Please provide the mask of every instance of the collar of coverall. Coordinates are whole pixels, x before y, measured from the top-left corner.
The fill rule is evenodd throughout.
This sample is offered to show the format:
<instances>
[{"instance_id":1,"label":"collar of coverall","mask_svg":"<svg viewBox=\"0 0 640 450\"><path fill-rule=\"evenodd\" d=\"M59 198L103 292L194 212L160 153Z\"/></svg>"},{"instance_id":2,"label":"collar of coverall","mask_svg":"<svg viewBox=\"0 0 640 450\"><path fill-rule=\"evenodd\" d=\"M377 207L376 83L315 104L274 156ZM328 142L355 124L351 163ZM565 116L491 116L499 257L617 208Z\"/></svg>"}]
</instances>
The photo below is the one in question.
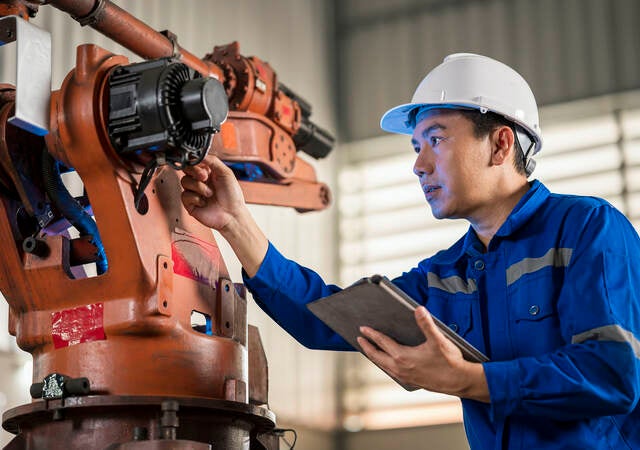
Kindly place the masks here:
<instances>
[{"instance_id":1,"label":"collar of coverall","mask_svg":"<svg viewBox=\"0 0 640 450\"><path fill-rule=\"evenodd\" d=\"M510 236L527 223L534 215L548 197L551 194L544 184L537 180L530 181L530 188L516 205L505 221L496 233L495 237L501 238ZM448 252L442 252L437 254L432 257L432 262L438 264L453 264L465 257L470 257L479 256L482 251L478 250L483 247L471 225L466 234L458 241L459 251L454 254L447 255Z\"/></svg>"}]
</instances>

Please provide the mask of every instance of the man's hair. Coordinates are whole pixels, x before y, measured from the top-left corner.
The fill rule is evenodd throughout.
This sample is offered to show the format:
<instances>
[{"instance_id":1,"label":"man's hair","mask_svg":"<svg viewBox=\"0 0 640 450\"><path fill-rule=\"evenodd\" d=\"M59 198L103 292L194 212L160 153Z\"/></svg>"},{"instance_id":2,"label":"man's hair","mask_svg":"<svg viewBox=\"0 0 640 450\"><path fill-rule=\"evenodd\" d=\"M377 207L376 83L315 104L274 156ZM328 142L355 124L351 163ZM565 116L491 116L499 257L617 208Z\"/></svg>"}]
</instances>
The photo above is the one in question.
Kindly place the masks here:
<instances>
[{"instance_id":1,"label":"man's hair","mask_svg":"<svg viewBox=\"0 0 640 450\"><path fill-rule=\"evenodd\" d=\"M482 113L478 110L466 109L459 109L458 112L472 122L474 129L474 134L476 138L480 139L485 137L496 129L501 126L507 126L512 129L515 137L514 142L514 166L519 174L526 175L526 164L524 154L517 137L515 124L502 116L498 114L491 112Z\"/></svg>"}]
</instances>

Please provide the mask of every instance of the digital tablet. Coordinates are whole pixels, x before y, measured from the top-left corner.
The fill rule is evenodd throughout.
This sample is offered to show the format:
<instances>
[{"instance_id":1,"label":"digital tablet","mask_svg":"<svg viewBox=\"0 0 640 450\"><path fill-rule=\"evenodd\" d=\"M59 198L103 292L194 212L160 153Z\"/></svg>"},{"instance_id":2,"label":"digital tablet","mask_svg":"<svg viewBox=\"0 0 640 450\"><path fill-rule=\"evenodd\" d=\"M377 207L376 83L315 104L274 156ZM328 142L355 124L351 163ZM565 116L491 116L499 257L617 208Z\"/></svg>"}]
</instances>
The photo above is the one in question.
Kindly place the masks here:
<instances>
[{"instance_id":1,"label":"digital tablet","mask_svg":"<svg viewBox=\"0 0 640 450\"><path fill-rule=\"evenodd\" d=\"M413 346L419 345L425 341L425 337L415 320L414 311L420 305L384 276L375 275L363 279L339 292L327 297L311 302L307 306L311 312L342 337L356 349L362 351L357 341L357 337L362 335L358 329L362 326L368 326L392 338L402 345ZM490 361L485 355L439 320L432 315L434 321L443 334L460 349L465 359L474 362L485 362ZM407 390L419 389L415 386L404 384L393 378Z\"/></svg>"}]
</instances>

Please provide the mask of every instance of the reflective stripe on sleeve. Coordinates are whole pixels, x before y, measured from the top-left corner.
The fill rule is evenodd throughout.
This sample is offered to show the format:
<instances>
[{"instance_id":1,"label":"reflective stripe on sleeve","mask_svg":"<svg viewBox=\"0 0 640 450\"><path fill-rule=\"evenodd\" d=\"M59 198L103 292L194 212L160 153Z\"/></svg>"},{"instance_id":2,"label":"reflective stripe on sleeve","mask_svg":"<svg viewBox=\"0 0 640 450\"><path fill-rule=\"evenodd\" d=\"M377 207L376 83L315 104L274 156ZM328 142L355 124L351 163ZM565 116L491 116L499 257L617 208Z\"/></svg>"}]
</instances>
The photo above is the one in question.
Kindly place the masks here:
<instances>
[{"instance_id":1,"label":"reflective stripe on sleeve","mask_svg":"<svg viewBox=\"0 0 640 450\"><path fill-rule=\"evenodd\" d=\"M630 344L636 357L640 359L640 341L635 337L633 333L624 329L618 325L608 325L600 327L572 336L571 344L578 344L590 340L620 342L626 342Z\"/></svg>"},{"instance_id":2,"label":"reflective stripe on sleeve","mask_svg":"<svg viewBox=\"0 0 640 450\"><path fill-rule=\"evenodd\" d=\"M550 266L555 267L567 267L571 258L573 249L569 248L550 248L545 255L537 258L526 258L510 266L507 270L507 284L510 285L514 283L524 275L529 274Z\"/></svg>"},{"instance_id":3,"label":"reflective stripe on sleeve","mask_svg":"<svg viewBox=\"0 0 640 450\"><path fill-rule=\"evenodd\" d=\"M462 292L460 293L470 294L478 290L475 280L471 279L465 280L458 276L453 276L445 278L441 278L432 272L428 272L427 277L429 286L439 289L452 294Z\"/></svg>"}]
</instances>

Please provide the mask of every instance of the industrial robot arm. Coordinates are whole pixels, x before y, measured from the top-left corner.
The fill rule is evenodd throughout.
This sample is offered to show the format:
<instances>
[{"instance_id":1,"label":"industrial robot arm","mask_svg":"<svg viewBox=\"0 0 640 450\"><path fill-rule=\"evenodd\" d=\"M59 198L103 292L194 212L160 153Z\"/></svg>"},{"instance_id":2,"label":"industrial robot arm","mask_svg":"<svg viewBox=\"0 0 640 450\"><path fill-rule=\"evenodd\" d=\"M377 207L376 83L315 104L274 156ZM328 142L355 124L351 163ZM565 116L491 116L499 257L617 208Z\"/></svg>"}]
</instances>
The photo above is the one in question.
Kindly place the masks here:
<instances>
[{"instance_id":1,"label":"industrial robot arm","mask_svg":"<svg viewBox=\"0 0 640 450\"><path fill-rule=\"evenodd\" d=\"M287 206L303 211L324 209L329 203L329 188L316 180L313 167L297 155L300 150L320 159L330 152L334 139L310 120L311 109L307 102L280 83L269 65L257 58L240 55L237 42L216 48L201 60L181 47L171 32L158 33L108 0L54 0L48 1L0 0L0 32L3 42L18 41L18 59L28 54L26 47L43 49L28 21L45 2L71 15L82 25L91 26L147 60L136 64L92 44L78 46L75 65L56 92L45 87L46 100L31 97L38 89L22 90L25 72L18 70L17 86L0 85L0 288L10 307L9 329L20 347L34 356L34 403L5 412L2 426L18 435L11 448L27 448L26 442L44 442L47 448L197 448L197 443L216 443L216 448L245 449L243 442L251 442L251 449L276 449L273 414L267 409L266 366L256 328L247 327L244 289L233 284L212 233L184 210L181 202L180 169L196 164L209 153L217 155L238 177L246 202ZM84 191L71 196L61 179L72 169L82 179ZM177 439L171 446L134 444L134 439L171 440ZM86 276L80 266L95 262L97 276ZM90 441L77 430L98 423ZM70 234L71 224L80 236ZM25 38L31 45L19 47Z\"/></svg>"}]
</instances>

